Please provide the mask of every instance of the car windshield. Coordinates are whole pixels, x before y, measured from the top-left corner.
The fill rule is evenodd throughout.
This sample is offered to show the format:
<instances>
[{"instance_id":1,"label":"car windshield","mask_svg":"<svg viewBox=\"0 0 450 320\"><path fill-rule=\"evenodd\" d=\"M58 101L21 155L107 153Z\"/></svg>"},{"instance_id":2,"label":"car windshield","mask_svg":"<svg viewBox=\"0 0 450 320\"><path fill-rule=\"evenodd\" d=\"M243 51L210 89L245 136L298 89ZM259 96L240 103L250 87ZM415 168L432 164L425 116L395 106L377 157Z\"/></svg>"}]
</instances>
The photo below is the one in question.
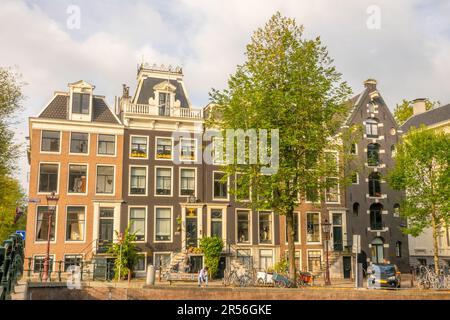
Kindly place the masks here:
<instances>
[{"instance_id":1,"label":"car windshield","mask_svg":"<svg viewBox=\"0 0 450 320\"><path fill-rule=\"evenodd\" d=\"M395 274L396 270L395 271L395 266L391 265L379 265L380 271L381 273L390 274Z\"/></svg>"}]
</instances>

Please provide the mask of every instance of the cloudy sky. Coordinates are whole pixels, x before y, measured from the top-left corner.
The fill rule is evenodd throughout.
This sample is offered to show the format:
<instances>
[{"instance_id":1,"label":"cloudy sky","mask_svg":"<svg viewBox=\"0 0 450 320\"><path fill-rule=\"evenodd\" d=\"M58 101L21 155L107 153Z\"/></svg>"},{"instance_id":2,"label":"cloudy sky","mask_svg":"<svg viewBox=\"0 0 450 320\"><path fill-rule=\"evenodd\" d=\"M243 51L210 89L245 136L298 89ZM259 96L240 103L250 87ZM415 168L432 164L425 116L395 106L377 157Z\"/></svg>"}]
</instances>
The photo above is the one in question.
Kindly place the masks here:
<instances>
[{"instance_id":1,"label":"cloudy sky","mask_svg":"<svg viewBox=\"0 0 450 320\"><path fill-rule=\"evenodd\" d=\"M0 63L1 67L16 66L28 84L24 89L26 97L23 112L18 119L17 141L23 143L28 133L27 118L38 114L49 100L55 90L66 90L68 83L83 79L95 85L97 94L105 95L112 106L115 95L120 95L123 82L131 86L131 93L135 87L136 65L143 60L151 63L179 65L183 67L186 85L193 105L199 107L207 105L210 88L224 88L227 78L244 59L245 46L249 41L252 31L261 26L277 11L292 17L305 26L305 36L310 37L321 36L338 68L356 93L361 91L363 79L374 78L378 80L380 90L391 109L403 98L425 97L450 104L450 36L450 1L435 1L397 0L393 1L361 0L322 1L288 0L236 0L218 1L214 0L94 1L61 0L19 1L0 0ZM20 170L17 174L26 189L28 168L25 155L20 161ZM79 29L73 19L73 5L80 12Z\"/></svg>"}]
</instances>

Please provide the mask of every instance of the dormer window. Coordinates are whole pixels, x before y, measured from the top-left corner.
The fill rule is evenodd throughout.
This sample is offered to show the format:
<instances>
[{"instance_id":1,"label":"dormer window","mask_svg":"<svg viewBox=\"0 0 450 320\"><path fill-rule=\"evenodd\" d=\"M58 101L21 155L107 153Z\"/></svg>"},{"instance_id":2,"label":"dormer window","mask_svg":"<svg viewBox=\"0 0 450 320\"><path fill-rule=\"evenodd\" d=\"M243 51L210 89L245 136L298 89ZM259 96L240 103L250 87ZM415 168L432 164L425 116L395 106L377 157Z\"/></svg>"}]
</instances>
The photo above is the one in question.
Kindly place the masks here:
<instances>
[{"instance_id":1,"label":"dormer window","mask_svg":"<svg viewBox=\"0 0 450 320\"><path fill-rule=\"evenodd\" d=\"M170 116L170 107L169 109L170 103L170 94L168 93L163 92L159 92L159 101L158 105L159 109L159 115L162 116Z\"/></svg>"},{"instance_id":2,"label":"dormer window","mask_svg":"<svg viewBox=\"0 0 450 320\"><path fill-rule=\"evenodd\" d=\"M77 114L89 114L90 98L90 94L78 93L73 93L72 100L72 113Z\"/></svg>"}]
</instances>

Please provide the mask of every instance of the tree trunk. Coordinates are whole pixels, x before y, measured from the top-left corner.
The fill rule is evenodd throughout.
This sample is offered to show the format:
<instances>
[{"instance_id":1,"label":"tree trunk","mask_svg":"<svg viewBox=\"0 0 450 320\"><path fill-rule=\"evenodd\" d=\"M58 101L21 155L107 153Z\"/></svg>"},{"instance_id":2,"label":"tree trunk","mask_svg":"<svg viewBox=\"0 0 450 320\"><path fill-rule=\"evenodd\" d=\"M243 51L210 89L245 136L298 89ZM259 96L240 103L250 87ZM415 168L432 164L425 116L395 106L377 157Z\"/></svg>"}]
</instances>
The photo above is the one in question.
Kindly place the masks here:
<instances>
[{"instance_id":1,"label":"tree trunk","mask_svg":"<svg viewBox=\"0 0 450 320\"><path fill-rule=\"evenodd\" d=\"M439 276L439 246L438 242L439 232L438 227L439 229L439 224L436 217L435 208L433 204L432 213L432 219L433 239L433 244L434 258L435 274Z\"/></svg>"},{"instance_id":2,"label":"tree trunk","mask_svg":"<svg viewBox=\"0 0 450 320\"><path fill-rule=\"evenodd\" d=\"M131 275L132 273L130 268L128 271L128 286L130 284L131 280Z\"/></svg>"},{"instance_id":3,"label":"tree trunk","mask_svg":"<svg viewBox=\"0 0 450 320\"><path fill-rule=\"evenodd\" d=\"M296 277L295 254L294 233L294 214L293 209L290 209L286 214L287 231L288 249L289 271L290 280L295 284L296 282Z\"/></svg>"}]
</instances>

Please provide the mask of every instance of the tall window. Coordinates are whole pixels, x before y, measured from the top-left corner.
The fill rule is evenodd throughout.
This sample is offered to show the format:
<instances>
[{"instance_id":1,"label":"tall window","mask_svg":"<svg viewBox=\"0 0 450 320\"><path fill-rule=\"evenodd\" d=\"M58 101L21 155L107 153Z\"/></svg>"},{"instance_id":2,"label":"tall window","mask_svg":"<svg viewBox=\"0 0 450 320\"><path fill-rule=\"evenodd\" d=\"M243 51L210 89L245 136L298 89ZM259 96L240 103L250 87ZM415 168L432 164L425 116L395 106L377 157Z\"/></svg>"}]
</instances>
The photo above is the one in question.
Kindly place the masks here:
<instances>
[{"instance_id":1,"label":"tall window","mask_svg":"<svg viewBox=\"0 0 450 320\"><path fill-rule=\"evenodd\" d=\"M272 243L272 214L269 212L259 212L259 242L267 244Z\"/></svg>"},{"instance_id":2,"label":"tall window","mask_svg":"<svg viewBox=\"0 0 450 320\"><path fill-rule=\"evenodd\" d=\"M169 253L155 253L154 258L154 265L157 270L160 270L164 269L170 265L171 258L171 254Z\"/></svg>"},{"instance_id":3,"label":"tall window","mask_svg":"<svg viewBox=\"0 0 450 320\"><path fill-rule=\"evenodd\" d=\"M372 241L371 245L372 257L372 262L375 263L383 263L384 261L384 243L382 239L380 238L376 238Z\"/></svg>"},{"instance_id":4,"label":"tall window","mask_svg":"<svg viewBox=\"0 0 450 320\"><path fill-rule=\"evenodd\" d=\"M339 202L339 185L338 178L333 178L327 177L326 180L326 202L334 203Z\"/></svg>"},{"instance_id":5,"label":"tall window","mask_svg":"<svg viewBox=\"0 0 450 320\"><path fill-rule=\"evenodd\" d=\"M156 170L156 194L159 195L171 195L172 193L172 170L169 168L155 168Z\"/></svg>"},{"instance_id":6,"label":"tall window","mask_svg":"<svg viewBox=\"0 0 450 320\"><path fill-rule=\"evenodd\" d=\"M318 213L308 212L307 215L307 242L320 242L320 214Z\"/></svg>"},{"instance_id":7,"label":"tall window","mask_svg":"<svg viewBox=\"0 0 450 320\"><path fill-rule=\"evenodd\" d=\"M368 184L369 188L369 196L372 197L381 197L381 176L379 172L372 172L369 176L369 180Z\"/></svg>"},{"instance_id":8,"label":"tall window","mask_svg":"<svg viewBox=\"0 0 450 320\"><path fill-rule=\"evenodd\" d=\"M360 204L358 202L354 202L356 203L353 203L353 214L357 216L358 214L359 216L359 212Z\"/></svg>"},{"instance_id":9,"label":"tall window","mask_svg":"<svg viewBox=\"0 0 450 320\"><path fill-rule=\"evenodd\" d=\"M146 258L145 254L138 254L136 261L133 268L133 271L138 272L142 272L146 270Z\"/></svg>"},{"instance_id":10,"label":"tall window","mask_svg":"<svg viewBox=\"0 0 450 320\"><path fill-rule=\"evenodd\" d=\"M212 156L213 164L223 164L224 162L224 139L220 137L213 137L212 140Z\"/></svg>"},{"instance_id":11,"label":"tall window","mask_svg":"<svg viewBox=\"0 0 450 320\"><path fill-rule=\"evenodd\" d=\"M67 209L66 233L66 241L84 241L85 219L85 207L79 206L68 206Z\"/></svg>"},{"instance_id":12,"label":"tall window","mask_svg":"<svg viewBox=\"0 0 450 320\"><path fill-rule=\"evenodd\" d=\"M379 159L379 144L372 144L372 143L368 145L367 150L367 161L369 166L378 166L380 162Z\"/></svg>"},{"instance_id":13,"label":"tall window","mask_svg":"<svg viewBox=\"0 0 450 320\"><path fill-rule=\"evenodd\" d=\"M353 172L351 176L352 184L359 184L359 174L357 172Z\"/></svg>"},{"instance_id":14,"label":"tall window","mask_svg":"<svg viewBox=\"0 0 450 320\"><path fill-rule=\"evenodd\" d=\"M395 217L399 217L400 215L400 206L397 202L395 205L394 203L393 210L393 216Z\"/></svg>"},{"instance_id":15,"label":"tall window","mask_svg":"<svg viewBox=\"0 0 450 320\"><path fill-rule=\"evenodd\" d=\"M87 183L87 166L85 165L69 165L69 175L68 192L71 193L86 193Z\"/></svg>"},{"instance_id":16,"label":"tall window","mask_svg":"<svg viewBox=\"0 0 450 320\"><path fill-rule=\"evenodd\" d=\"M156 208L156 212L155 219L156 219L155 226L155 237L156 241L171 241L171 209L169 208Z\"/></svg>"},{"instance_id":17,"label":"tall window","mask_svg":"<svg viewBox=\"0 0 450 320\"><path fill-rule=\"evenodd\" d=\"M59 152L60 148L60 132L58 131L49 131L43 130L42 132L41 151L50 152Z\"/></svg>"},{"instance_id":18,"label":"tall window","mask_svg":"<svg viewBox=\"0 0 450 320\"><path fill-rule=\"evenodd\" d=\"M72 132L71 134L70 153L80 153L84 154L88 153L88 146L89 134L87 133L80 133Z\"/></svg>"},{"instance_id":19,"label":"tall window","mask_svg":"<svg viewBox=\"0 0 450 320\"><path fill-rule=\"evenodd\" d=\"M148 137L140 136L131 136L131 152L130 157L133 158L147 158L148 156Z\"/></svg>"},{"instance_id":20,"label":"tall window","mask_svg":"<svg viewBox=\"0 0 450 320\"><path fill-rule=\"evenodd\" d=\"M211 237L217 237L222 238L222 209L211 209Z\"/></svg>"},{"instance_id":21,"label":"tall window","mask_svg":"<svg viewBox=\"0 0 450 320\"><path fill-rule=\"evenodd\" d=\"M99 194L110 194L114 193L114 167L112 166L97 166L97 178L96 193Z\"/></svg>"},{"instance_id":22,"label":"tall window","mask_svg":"<svg viewBox=\"0 0 450 320\"><path fill-rule=\"evenodd\" d=\"M170 94L168 93L160 92L159 95L159 105L158 103L159 109L159 115L162 116L170 116L170 111L169 106L170 100Z\"/></svg>"},{"instance_id":23,"label":"tall window","mask_svg":"<svg viewBox=\"0 0 450 320\"><path fill-rule=\"evenodd\" d=\"M180 160L185 161L195 160L196 156L195 143L195 139L180 139L180 143L181 153Z\"/></svg>"},{"instance_id":24,"label":"tall window","mask_svg":"<svg viewBox=\"0 0 450 320\"><path fill-rule=\"evenodd\" d=\"M294 242L299 242L299 214L296 212L294 212L293 217L293 224L294 238ZM288 225L286 220L286 242L288 242Z\"/></svg>"},{"instance_id":25,"label":"tall window","mask_svg":"<svg viewBox=\"0 0 450 320\"><path fill-rule=\"evenodd\" d=\"M402 257L402 245L401 241L398 241L397 240L395 249L396 253L396 257Z\"/></svg>"},{"instance_id":26,"label":"tall window","mask_svg":"<svg viewBox=\"0 0 450 320\"><path fill-rule=\"evenodd\" d=\"M220 199L227 199L228 197L228 184L227 180L224 181L225 177L225 173L219 172L214 172L213 175L214 182L213 185L213 198Z\"/></svg>"},{"instance_id":27,"label":"tall window","mask_svg":"<svg viewBox=\"0 0 450 320\"><path fill-rule=\"evenodd\" d=\"M352 155L356 155L358 154L357 145L356 143L352 143L350 147L350 152Z\"/></svg>"},{"instance_id":28,"label":"tall window","mask_svg":"<svg viewBox=\"0 0 450 320\"><path fill-rule=\"evenodd\" d=\"M367 119L365 123L367 137L372 138L377 138L378 136L378 121L374 119Z\"/></svg>"},{"instance_id":29,"label":"tall window","mask_svg":"<svg viewBox=\"0 0 450 320\"><path fill-rule=\"evenodd\" d=\"M90 94L74 93L72 95L72 113L83 114L89 114Z\"/></svg>"},{"instance_id":30,"label":"tall window","mask_svg":"<svg viewBox=\"0 0 450 320\"><path fill-rule=\"evenodd\" d=\"M156 138L156 159L165 159L167 160L172 159L172 139L170 138Z\"/></svg>"},{"instance_id":31,"label":"tall window","mask_svg":"<svg viewBox=\"0 0 450 320\"><path fill-rule=\"evenodd\" d=\"M381 230L383 229L382 220L382 212L383 206L379 203L375 203L370 206L370 221L371 229L374 230Z\"/></svg>"},{"instance_id":32,"label":"tall window","mask_svg":"<svg viewBox=\"0 0 450 320\"><path fill-rule=\"evenodd\" d=\"M249 241L249 211L240 210L238 211L237 212L237 233L238 237L237 242L240 243L248 243Z\"/></svg>"},{"instance_id":33,"label":"tall window","mask_svg":"<svg viewBox=\"0 0 450 320\"><path fill-rule=\"evenodd\" d=\"M308 264L308 271L314 273L316 273L320 271L321 269L321 262L322 264L321 257L321 251L319 250L310 250L307 252Z\"/></svg>"},{"instance_id":34,"label":"tall window","mask_svg":"<svg viewBox=\"0 0 450 320\"><path fill-rule=\"evenodd\" d=\"M193 169L180 169L180 195L184 196L195 195L195 170Z\"/></svg>"},{"instance_id":35,"label":"tall window","mask_svg":"<svg viewBox=\"0 0 450 320\"><path fill-rule=\"evenodd\" d=\"M130 231L131 233L135 233L136 237L136 241L144 241L145 239L145 225L146 209L147 208L144 207L140 208L130 208L130 222L129 220L130 227Z\"/></svg>"},{"instance_id":36,"label":"tall window","mask_svg":"<svg viewBox=\"0 0 450 320\"><path fill-rule=\"evenodd\" d=\"M47 241L48 237L49 221L49 210L50 210L49 206L37 206L36 227L36 241ZM51 241L55 241L55 220L56 216L55 211L51 216L51 224L50 237Z\"/></svg>"},{"instance_id":37,"label":"tall window","mask_svg":"<svg viewBox=\"0 0 450 320\"><path fill-rule=\"evenodd\" d=\"M58 183L58 165L56 164L40 164L39 188L39 192L49 192L47 193L55 192L57 191Z\"/></svg>"},{"instance_id":38,"label":"tall window","mask_svg":"<svg viewBox=\"0 0 450 320\"><path fill-rule=\"evenodd\" d=\"M268 270L268 269L273 267L273 254L272 250L268 249L261 249L260 252L260 269L263 270Z\"/></svg>"},{"instance_id":39,"label":"tall window","mask_svg":"<svg viewBox=\"0 0 450 320\"><path fill-rule=\"evenodd\" d=\"M142 195L146 194L147 176L147 168L145 167L131 167L130 172L130 194L135 195Z\"/></svg>"},{"instance_id":40,"label":"tall window","mask_svg":"<svg viewBox=\"0 0 450 320\"><path fill-rule=\"evenodd\" d=\"M112 135L99 134L98 137L98 152L96 152L100 155L114 155L115 153L115 137L116 136Z\"/></svg>"}]
</instances>

